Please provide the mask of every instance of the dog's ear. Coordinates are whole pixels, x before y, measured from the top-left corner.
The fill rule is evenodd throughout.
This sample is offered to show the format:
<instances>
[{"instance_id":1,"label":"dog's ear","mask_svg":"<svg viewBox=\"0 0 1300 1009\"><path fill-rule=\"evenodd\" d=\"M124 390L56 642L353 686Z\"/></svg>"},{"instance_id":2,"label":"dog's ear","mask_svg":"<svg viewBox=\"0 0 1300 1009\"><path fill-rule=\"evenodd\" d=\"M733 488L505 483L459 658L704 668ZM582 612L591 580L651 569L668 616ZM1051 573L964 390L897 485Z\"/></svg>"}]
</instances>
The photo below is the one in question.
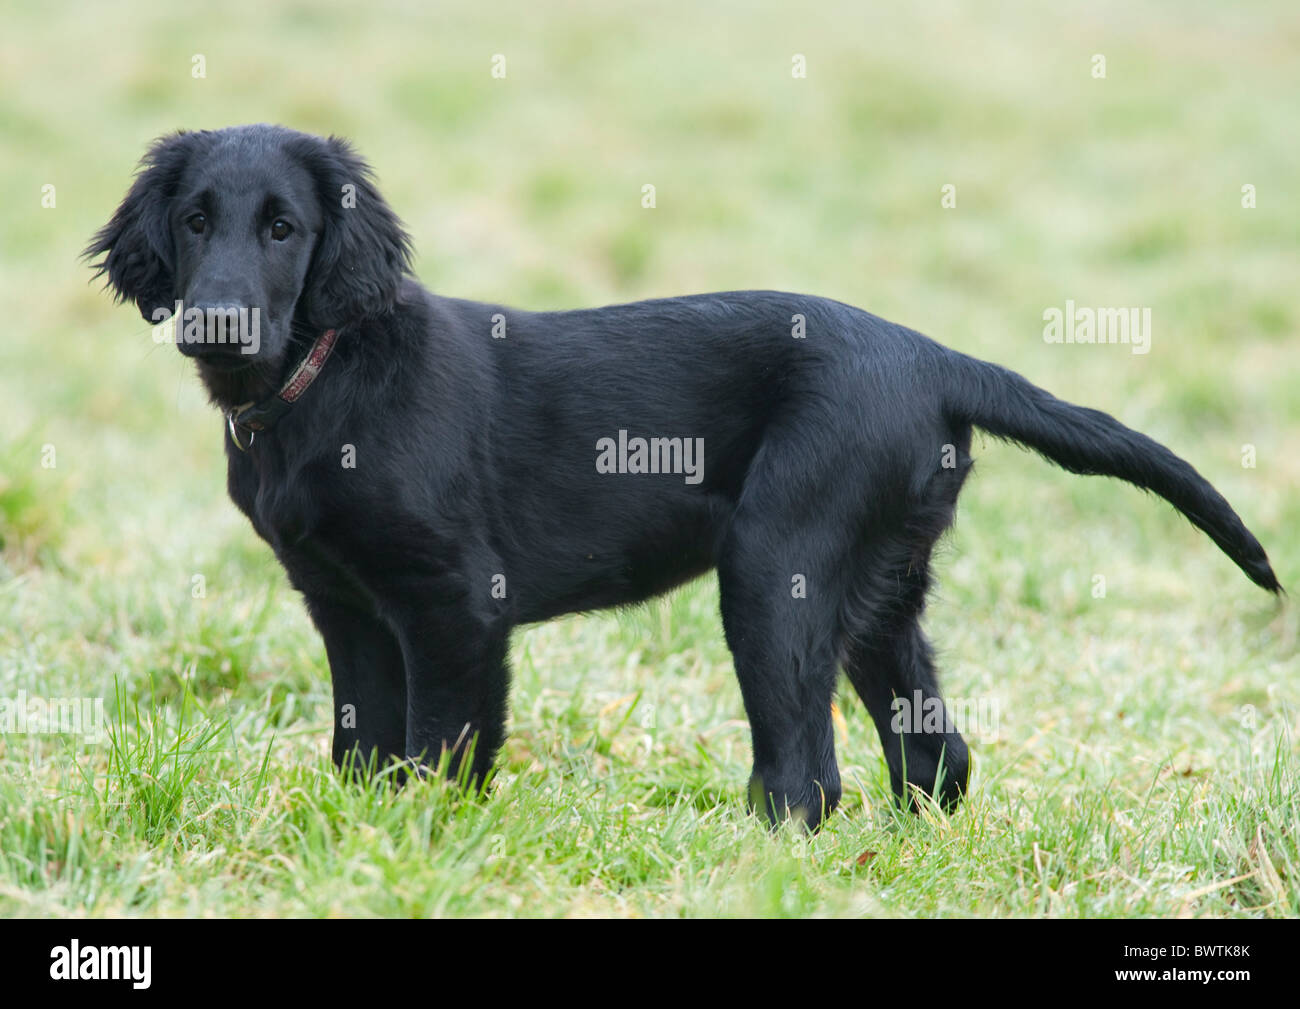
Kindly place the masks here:
<instances>
[{"instance_id":1,"label":"dog's ear","mask_svg":"<svg viewBox=\"0 0 1300 1009\"><path fill-rule=\"evenodd\" d=\"M146 321L157 322L156 309L170 309L174 300L174 251L166 211L192 154L197 135L182 132L160 138L154 142L145 156L133 185L109 222L98 231L83 254L83 258L104 257L92 263L97 277L105 274L118 302L134 301Z\"/></svg>"},{"instance_id":2,"label":"dog's ear","mask_svg":"<svg viewBox=\"0 0 1300 1009\"><path fill-rule=\"evenodd\" d=\"M346 141L333 137L315 141L315 149L305 153L304 162L315 177L323 213L323 226L300 305L309 321L318 328L337 327L356 320L380 315L393 308L402 279L410 271L411 241L401 222L374 186L371 169Z\"/></svg>"}]
</instances>

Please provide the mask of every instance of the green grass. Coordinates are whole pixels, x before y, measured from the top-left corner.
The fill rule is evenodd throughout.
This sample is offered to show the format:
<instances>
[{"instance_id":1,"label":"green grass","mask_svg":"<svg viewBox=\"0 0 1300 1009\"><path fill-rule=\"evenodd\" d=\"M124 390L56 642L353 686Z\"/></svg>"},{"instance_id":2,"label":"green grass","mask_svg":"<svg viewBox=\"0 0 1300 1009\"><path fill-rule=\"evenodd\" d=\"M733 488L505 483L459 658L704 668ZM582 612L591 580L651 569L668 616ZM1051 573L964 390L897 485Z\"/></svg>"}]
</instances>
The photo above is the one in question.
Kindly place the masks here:
<instances>
[{"instance_id":1,"label":"green grass","mask_svg":"<svg viewBox=\"0 0 1300 1009\"><path fill-rule=\"evenodd\" d=\"M120 199L146 140L169 129L267 121L353 137L416 238L420 277L442 292L548 309L729 287L781 287L844 299L1010 366L1066 398L1105 409L1168 444L1223 490L1269 549L1284 585L1300 584L1300 359L1297 331L1300 16L1283 0L1241 5L1114 2L870 15L854 3L707 13L694 5L443 5L249 4L202 23L165 5L6 4L0 26L0 297L10 320L0 354L0 697L102 698L111 732L104 740L0 731L0 915L1293 916L1300 912L1300 669L1294 608L1273 604L1165 504L1111 481L1072 478L1013 448L982 443L928 617L951 697L996 705L997 731L972 734L973 794L956 815L896 813L871 722L855 697L842 696L845 804L817 837L768 832L744 811L749 736L709 578L635 612L567 619L516 634L510 735L486 800L426 780L397 791L346 784L329 766L330 696L324 649L274 559L225 497L221 425L183 359L94 287L75 255ZM1045 344L1041 312L1066 301L1152 307L1152 351ZM790 78L791 54L807 55L809 78ZM957 185L957 209L940 209L940 188ZM1107 55L1107 79L1089 76L1095 52ZM506 80L489 75L494 53L507 55ZM1242 185L1257 186L1257 209L1241 208ZM643 184L656 185L657 208L641 209ZM206 56L207 78L189 76L193 54Z\"/></svg>"}]
</instances>

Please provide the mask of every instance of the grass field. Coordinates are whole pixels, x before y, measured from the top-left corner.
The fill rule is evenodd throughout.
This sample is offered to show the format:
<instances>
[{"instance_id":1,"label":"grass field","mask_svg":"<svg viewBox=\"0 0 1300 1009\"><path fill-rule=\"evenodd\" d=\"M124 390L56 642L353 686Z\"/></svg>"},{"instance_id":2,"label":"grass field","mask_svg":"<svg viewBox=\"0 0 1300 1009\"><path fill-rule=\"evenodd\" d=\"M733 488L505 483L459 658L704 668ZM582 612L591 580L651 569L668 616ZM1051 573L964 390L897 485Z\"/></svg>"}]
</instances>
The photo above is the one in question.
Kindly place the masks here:
<instances>
[{"instance_id":1,"label":"grass field","mask_svg":"<svg viewBox=\"0 0 1300 1009\"><path fill-rule=\"evenodd\" d=\"M1291 2L948 5L867 15L856 2L804 5L462 4L241 3L202 19L165 4L5 3L0 11L0 294L7 316L0 361L0 698L103 698L107 737L0 732L0 915L1293 916L1300 912L1300 671L1295 607L1275 603L1164 503L1110 480L1073 478L1012 447L986 442L943 554L927 624L941 652L947 694L981 710L970 800L956 815L895 813L875 731L851 691L840 697L845 804L820 835L770 834L744 811L750 741L709 578L636 612L569 618L516 635L511 729L493 794L480 802L427 782L393 793L342 784L329 765L330 693L323 647L271 554L226 497L221 427L186 361L94 286L76 255L120 199L147 140L169 130L265 121L354 138L416 239L418 275L436 291L542 309L736 287L772 287L837 297L1014 368L1062 397L1106 410L1171 446L1225 493L1269 550L1284 586L1300 584L1300 313L1294 291L1300 271L1300 12ZM1046 343L1043 311L1066 304L1151 308L1151 349Z\"/></svg>"}]
</instances>

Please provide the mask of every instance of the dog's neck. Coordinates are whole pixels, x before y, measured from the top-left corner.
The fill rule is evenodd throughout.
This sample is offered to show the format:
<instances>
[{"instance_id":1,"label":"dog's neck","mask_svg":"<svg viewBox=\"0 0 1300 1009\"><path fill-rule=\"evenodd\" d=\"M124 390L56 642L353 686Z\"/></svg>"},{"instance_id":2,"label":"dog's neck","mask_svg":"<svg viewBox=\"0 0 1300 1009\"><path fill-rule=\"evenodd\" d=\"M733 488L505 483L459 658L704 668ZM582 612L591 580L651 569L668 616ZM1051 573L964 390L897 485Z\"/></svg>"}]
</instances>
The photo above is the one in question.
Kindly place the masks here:
<instances>
[{"instance_id":1,"label":"dog's neck","mask_svg":"<svg viewBox=\"0 0 1300 1009\"><path fill-rule=\"evenodd\" d=\"M234 371L217 368L200 360L197 364L199 376L208 392L210 401L225 413L236 407L249 403L259 403L279 393L286 380L313 350L313 340L299 337L291 342L285 354L275 362L253 361L247 366Z\"/></svg>"}]
</instances>

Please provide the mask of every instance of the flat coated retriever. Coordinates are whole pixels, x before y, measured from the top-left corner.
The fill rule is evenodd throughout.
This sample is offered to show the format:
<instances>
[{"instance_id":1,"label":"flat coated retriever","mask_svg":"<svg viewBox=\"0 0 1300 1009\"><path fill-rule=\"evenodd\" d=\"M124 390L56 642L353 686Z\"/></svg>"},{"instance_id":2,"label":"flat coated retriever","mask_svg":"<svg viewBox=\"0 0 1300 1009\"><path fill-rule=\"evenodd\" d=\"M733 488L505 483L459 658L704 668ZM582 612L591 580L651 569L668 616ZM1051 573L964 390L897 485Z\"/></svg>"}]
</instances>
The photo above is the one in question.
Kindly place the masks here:
<instances>
[{"instance_id":1,"label":"flat coated retriever","mask_svg":"<svg viewBox=\"0 0 1300 1009\"><path fill-rule=\"evenodd\" d=\"M152 146L127 197L86 251L122 300L132 300L150 322L175 315L177 340L227 419L228 492L282 562L324 639L333 681L335 762L437 766L484 783L505 733L510 628L572 612L635 604L717 567L723 623L753 734L751 803L775 822L790 814L815 828L841 797L830 710L841 666L874 718L897 797L912 807L919 789L951 808L968 786L968 749L949 719L896 720L895 697L942 704L929 645L920 627L933 545L949 524L968 470L972 426L1029 447L1073 473L1115 476L1164 497L1205 533L1261 588L1281 590L1263 549L1224 499L1187 462L1103 413L1062 402L1007 369L956 353L911 330L828 299L764 290L696 295L587 310L536 313L433 295L409 276L410 237L374 187L368 167L345 142L263 125L167 135Z\"/></svg>"}]
</instances>

